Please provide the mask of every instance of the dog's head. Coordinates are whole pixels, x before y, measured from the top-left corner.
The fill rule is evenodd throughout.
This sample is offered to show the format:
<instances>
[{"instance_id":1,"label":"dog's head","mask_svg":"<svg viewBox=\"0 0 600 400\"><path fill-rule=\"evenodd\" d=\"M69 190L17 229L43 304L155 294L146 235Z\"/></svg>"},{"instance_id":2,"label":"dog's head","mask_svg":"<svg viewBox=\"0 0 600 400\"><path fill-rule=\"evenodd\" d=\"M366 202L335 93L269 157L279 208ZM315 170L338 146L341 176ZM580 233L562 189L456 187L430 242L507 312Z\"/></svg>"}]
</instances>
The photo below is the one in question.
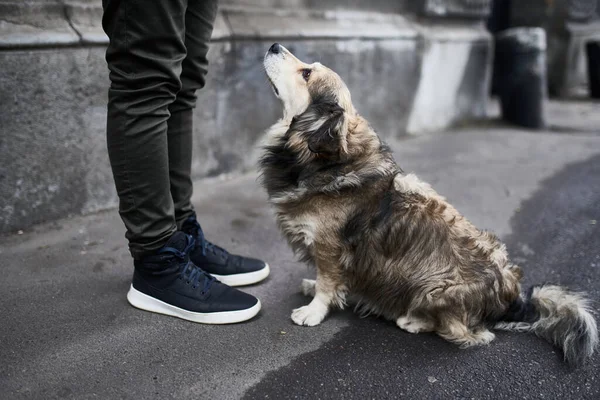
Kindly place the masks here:
<instances>
[{"instance_id":1,"label":"dog's head","mask_svg":"<svg viewBox=\"0 0 600 400\"><path fill-rule=\"evenodd\" d=\"M284 121L289 122L289 145L294 147L307 158L315 156L333 158L352 153L355 147L360 147L364 150L364 146L354 142L370 142L377 138L363 119L358 116L352 104L350 93L344 82L335 72L319 63L308 64L301 61L283 46L274 43L264 57L264 67L275 94L283 104ZM361 134L351 138L352 134L359 130Z\"/></svg>"}]
</instances>

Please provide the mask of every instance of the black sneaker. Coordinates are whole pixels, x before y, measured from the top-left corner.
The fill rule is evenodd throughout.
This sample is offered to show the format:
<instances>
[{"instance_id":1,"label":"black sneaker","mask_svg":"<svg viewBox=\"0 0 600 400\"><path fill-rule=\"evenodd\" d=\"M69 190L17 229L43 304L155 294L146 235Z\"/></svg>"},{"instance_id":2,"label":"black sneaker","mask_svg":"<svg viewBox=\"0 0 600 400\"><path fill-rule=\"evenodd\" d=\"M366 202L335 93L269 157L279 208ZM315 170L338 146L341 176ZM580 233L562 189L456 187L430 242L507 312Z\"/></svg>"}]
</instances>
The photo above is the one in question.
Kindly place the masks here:
<instances>
[{"instance_id":1,"label":"black sneaker","mask_svg":"<svg viewBox=\"0 0 600 400\"><path fill-rule=\"evenodd\" d=\"M129 303L135 307L149 311L168 315L199 323L212 324L224 324L241 322L253 318L259 311L262 305L257 298L221 283L198 267L189 258L189 251L195 247L195 240L182 232L176 232L167 243L157 254L134 262L135 267L132 284L127 296Z\"/></svg>"},{"instance_id":2,"label":"black sneaker","mask_svg":"<svg viewBox=\"0 0 600 400\"><path fill-rule=\"evenodd\" d=\"M200 225L193 215L184 222L181 230L186 233L194 237L196 244L190 253L190 259L197 265L225 284L232 286L240 286L253 284L264 280L269 274L270 270L268 264L260 260L231 254L224 249L211 243L205 238Z\"/></svg>"}]
</instances>

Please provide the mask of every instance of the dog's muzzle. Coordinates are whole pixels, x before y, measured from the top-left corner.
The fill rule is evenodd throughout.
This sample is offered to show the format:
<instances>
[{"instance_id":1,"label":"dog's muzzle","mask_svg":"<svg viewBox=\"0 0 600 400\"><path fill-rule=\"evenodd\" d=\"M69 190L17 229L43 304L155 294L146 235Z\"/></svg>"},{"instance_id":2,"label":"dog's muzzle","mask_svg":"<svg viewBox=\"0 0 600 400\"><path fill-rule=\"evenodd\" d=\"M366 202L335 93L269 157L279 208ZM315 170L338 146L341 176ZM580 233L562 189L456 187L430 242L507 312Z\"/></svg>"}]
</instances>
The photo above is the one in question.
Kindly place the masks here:
<instances>
[{"instance_id":1,"label":"dog's muzzle","mask_svg":"<svg viewBox=\"0 0 600 400\"><path fill-rule=\"evenodd\" d=\"M279 43L275 43L270 46L270 47L265 55L265 68L267 69L267 61L270 57L279 55L283 55L283 52L284 48ZM277 87L269 75L269 71L267 70L267 76L276 96L279 97L279 91Z\"/></svg>"}]
</instances>

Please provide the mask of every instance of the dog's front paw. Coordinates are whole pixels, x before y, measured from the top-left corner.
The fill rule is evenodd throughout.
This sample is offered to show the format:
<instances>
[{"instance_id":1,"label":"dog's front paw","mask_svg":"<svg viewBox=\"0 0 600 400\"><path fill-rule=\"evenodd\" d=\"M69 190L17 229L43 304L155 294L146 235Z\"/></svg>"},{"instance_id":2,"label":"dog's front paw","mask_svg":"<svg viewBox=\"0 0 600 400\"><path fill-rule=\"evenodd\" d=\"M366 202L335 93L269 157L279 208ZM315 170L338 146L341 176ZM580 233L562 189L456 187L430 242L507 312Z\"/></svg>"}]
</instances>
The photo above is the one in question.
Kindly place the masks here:
<instances>
[{"instance_id":1,"label":"dog's front paw","mask_svg":"<svg viewBox=\"0 0 600 400\"><path fill-rule=\"evenodd\" d=\"M319 308L309 305L294 309L291 316L294 323L298 325L311 326L316 326L322 322L326 315L326 311L324 311Z\"/></svg>"},{"instance_id":2,"label":"dog's front paw","mask_svg":"<svg viewBox=\"0 0 600 400\"><path fill-rule=\"evenodd\" d=\"M433 324L425 322L426 321L406 316L402 316L396 320L396 324L402 329L408 332L413 333L427 332L433 330Z\"/></svg>"},{"instance_id":3,"label":"dog's front paw","mask_svg":"<svg viewBox=\"0 0 600 400\"><path fill-rule=\"evenodd\" d=\"M305 296L315 297L315 290L316 282L315 280L307 279L303 279L301 284L301 288L302 292Z\"/></svg>"}]
</instances>

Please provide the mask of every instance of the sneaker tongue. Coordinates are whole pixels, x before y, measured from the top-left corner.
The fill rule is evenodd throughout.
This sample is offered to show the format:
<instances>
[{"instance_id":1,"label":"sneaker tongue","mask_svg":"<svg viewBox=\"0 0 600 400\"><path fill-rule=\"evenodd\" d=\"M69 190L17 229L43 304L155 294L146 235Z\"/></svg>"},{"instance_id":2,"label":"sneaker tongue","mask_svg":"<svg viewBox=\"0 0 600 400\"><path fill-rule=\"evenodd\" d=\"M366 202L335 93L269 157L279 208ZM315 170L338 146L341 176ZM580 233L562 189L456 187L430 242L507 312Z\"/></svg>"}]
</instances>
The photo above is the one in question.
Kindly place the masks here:
<instances>
[{"instance_id":1,"label":"sneaker tongue","mask_svg":"<svg viewBox=\"0 0 600 400\"><path fill-rule=\"evenodd\" d=\"M200 226L197 221L194 217L189 217L183 224L181 230L185 233L191 235L195 235L197 229L201 229Z\"/></svg>"},{"instance_id":2,"label":"sneaker tongue","mask_svg":"<svg viewBox=\"0 0 600 400\"><path fill-rule=\"evenodd\" d=\"M169 247L174 248L180 251L184 251L188 243L188 238L186 234L180 231L178 231L174 233L166 244L166 247Z\"/></svg>"}]
</instances>

